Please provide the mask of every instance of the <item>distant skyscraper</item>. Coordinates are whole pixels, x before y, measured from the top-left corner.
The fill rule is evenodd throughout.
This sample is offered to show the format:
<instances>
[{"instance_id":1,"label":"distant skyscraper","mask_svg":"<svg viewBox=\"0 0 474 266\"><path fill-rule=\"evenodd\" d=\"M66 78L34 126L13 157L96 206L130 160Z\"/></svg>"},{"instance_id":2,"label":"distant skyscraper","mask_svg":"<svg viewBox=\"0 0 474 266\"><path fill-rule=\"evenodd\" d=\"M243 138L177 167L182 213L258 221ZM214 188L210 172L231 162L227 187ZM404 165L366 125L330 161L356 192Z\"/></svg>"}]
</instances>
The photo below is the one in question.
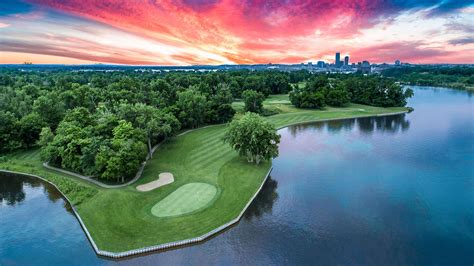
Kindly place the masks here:
<instances>
[{"instance_id":1,"label":"distant skyscraper","mask_svg":"<svg viewBox=\"0 0 474 266\"><path fill-rule=\"evenodd\" d=\"M401 64L400 60L396 60L395 62L395 66L396 64L397 66Z\"/></svg>"},{"instance_id":2,"label":"distant skyscraper","mask_svg":"<svg viewBox=\"0 0 474 266\"><path fill-rule=\"evenodd\" d=\"M361 64L359 61L358 66L358 71L364 73L370 73L371 71L371 66L369 61L363 61Z\"/></svg>"},{"instance_id":3,"label":"distant skyscraper","mask_svg":"<svg viewBox=\"0 0 474 266\"><path fill-rule=\"evenodd\" d=\"M338 52L336 52L335 57L335 66L338 67L339 67L341 63L340 58L340 53Z\"/></svg>"},{"instance_id":4,"label":"distant skyscraper","mask_svg":"<svg viewBox=\"0 0 474 266\"><path fill-rule=\"evenodd\" d=\"M324 68L325 66L325 62L323 61L318 61L317 63L317 67L320 68Z\"/></svg>"},{"instance_id":5,"label":"distant skyscraper","mask_svg":"<svg viewBox=\"0 0 474 266\"><path fill-rule=\"evenodd\" d=\"M344 65L347 66L349 65L349 56L345 56L344 61Z\"/></svg>"}]
</instances>

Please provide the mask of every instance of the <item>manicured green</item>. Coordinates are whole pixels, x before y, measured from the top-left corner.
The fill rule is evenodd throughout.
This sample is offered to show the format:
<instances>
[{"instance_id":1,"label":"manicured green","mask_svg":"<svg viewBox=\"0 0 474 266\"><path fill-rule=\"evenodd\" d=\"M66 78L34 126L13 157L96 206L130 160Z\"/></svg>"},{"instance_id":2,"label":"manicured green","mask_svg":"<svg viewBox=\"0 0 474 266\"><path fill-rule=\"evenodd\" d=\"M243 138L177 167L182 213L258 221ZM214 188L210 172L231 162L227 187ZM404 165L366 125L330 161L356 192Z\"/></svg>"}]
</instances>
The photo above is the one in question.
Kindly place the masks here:
<instances>
[{"instance_id":1,"label":"manicured green","mask_svg":"<svg viewBox=\"0 0 474 266\"><path fill-rule=\"evenodd\" d=\"M217 188L213 185L205 183L189 183L180 187L165 198L153 206L151 210L152 214L158 217L167 217L187 214L205 207L210 203L217 193Z\"/></svg>"},{"instance_id":2,"label":"manicured green","mask_svg":"<svg viewBox=\"0 0 474 266\"><path fill-rule=\"evenodd\" d=\"M128 187L117 189L103 189L83 182L77 179L48 171L43 168L37 150L8 155L4 161L0 163L0 169L7 169L36 174L43 176L55 182L75 183L89 193L87 198L76 201L76 197L85 195L71 191L64 192L76 203L80 203L76 207L89 231L100 249L117 252L170 242L199 236L228 222L237 216L257 190L271 166L271 162L264 162L258 165L247 162L245 158L240 157L230 146L221 140L225 133L225 125L217 125L195 130L183 135L168 139L156 152L145 168L143 177ZM317 120L372 115L403 111L407 108L383 108L352 104L344 108L327 108L321 111L301 110L280 102L286 100L287 96L272 96L263 106L276 106L282 110L280 114L264 118L279 127L291 124ZM151 213L154 205L163 200L183 186L190 183L206 183L217 187L218 195L213 198L209 206L184 215L164 217L156 217ZM134 188L138 185L154 181L161 172L172 172L176 182L146 193L139 192Z\"/></svg>"}]
</instances>

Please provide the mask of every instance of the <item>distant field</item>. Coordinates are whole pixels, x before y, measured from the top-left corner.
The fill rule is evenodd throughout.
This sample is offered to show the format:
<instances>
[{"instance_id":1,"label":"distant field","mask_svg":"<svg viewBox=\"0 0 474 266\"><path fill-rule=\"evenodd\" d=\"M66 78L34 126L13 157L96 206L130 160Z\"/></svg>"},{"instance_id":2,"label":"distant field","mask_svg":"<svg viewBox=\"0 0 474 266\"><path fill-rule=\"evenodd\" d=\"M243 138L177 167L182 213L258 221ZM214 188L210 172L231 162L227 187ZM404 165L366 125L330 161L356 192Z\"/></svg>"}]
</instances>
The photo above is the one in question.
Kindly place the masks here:
<instances>
[{"instance_id":1,"label":"distant field","mask_svg":"<svg viewBox=\"0 0 474 266\"><path fill-rule=\"evenodd\" d=\"M116 252L175 241L199 236L237 217L252 196L257 190L271 166L271 162L266 162L259 165L250 164L222 141L226 125L217 125L195 130L183 135L170 139L160 147L146 167L142 178L130 186L117 189L104 189L75 178L48 171L42 167L38 149L7 155L6 161L0 162L0 168L38 174L57 182L63 180L78 185L91 194L79 194L88 196L76 208L100 249ZM281 113L265 118L279 127L296 123L326 119L365 116L402 111L406 108L382 108L351 104L345 108L330 108L314 111L294 108L288 101L288 95L272 95L264 102L265 108L277 108ZM217 196L211 197L212 191L207 189L205 202L194 202L193 197L186 198L186 193L194 193L199 190L179 191L184 185L192 183L206 183L218 189ZM176 182L149 192L138 192L135 186L156 180L161 172L172 172ZM172 206L168 208L164 205L158 205L158 211L167 211L174 216L158 217L152 213L153 206L171 196L176 200L180 199L185 204L195 204L200 206ZM235 102L233 105L239 113L243 112L243 102ZM65 194L73 199L79 195L75 192L67 190Z\"/></svg>"}]
</instances>

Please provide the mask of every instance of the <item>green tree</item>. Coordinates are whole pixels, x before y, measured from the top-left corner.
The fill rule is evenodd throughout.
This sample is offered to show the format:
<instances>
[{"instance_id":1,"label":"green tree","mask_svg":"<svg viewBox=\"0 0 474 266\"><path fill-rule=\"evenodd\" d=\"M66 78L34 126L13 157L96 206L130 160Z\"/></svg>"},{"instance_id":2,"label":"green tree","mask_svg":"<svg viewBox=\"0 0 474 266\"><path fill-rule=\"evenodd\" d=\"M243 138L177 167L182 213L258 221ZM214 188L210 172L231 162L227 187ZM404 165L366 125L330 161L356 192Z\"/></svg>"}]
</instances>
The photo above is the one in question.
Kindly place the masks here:
<instances>
[{"instance_id":1,"label":"green tree","mask_svg":"<svg viewBox=\"0 0 474 266\"><path fill-rule=\"evenodd\" d=\"M43 127L39 135L38 145L42 146L46 146L51 142L53 141L54 137L54 135L50 127Z\"/></svg>"},{"instance_id":2,"label":"green tree","mask_svg":"<svg viewBox=\"0 0 474 266\"><path fill-rule=\"evenodd\" d=\"M265 79L263 76L258 75L254 74L255 75L247 75L245 79L244 83L242 87L244 91L247 90L253 90L261 93L265 95L263 96L268 96L271 92L269 87L266 86Z\"/></svg>"},{"instance_id":3,"label":"green tree","mask_svg":"<svg viewBox=\"0 0 474 266\"><path fill-rule=\"evenodd\" d=\"M24 147L28 148L36 144L38 140L43 127L47 126L47 124L39 114L35 112L33 112L21 118L19 122L19 135Z\"/></svg>"},{"instance_id":4,"label":"green tree","mask_svg":"<svg viewBox=\"0 0 474 266\"><path fill-rule=\"evenodd\" d=\"M15 149L21 146L18 140L18 133L17 120L15 116L10 112L0 111L0 152L7 152Z\"/></svg>"},{"instance_id":5,"label":"green tree","mask_svg":"<svg viewBox=\"0 0 474 266\"><path fill-rule=\"evenodd\" d=\"M145 157L147 148L145 144L140 140L144 138L145 133L141 130L133 127L132 123L122 120L121 119L118 126L113 129L113 138L110 145L102 145L100 148L95 161L101 178L109 180L115 179L118 182L123 182L128 178L132 177L137 171Z\"/></svg>"},{"instance_id":6,"label":"green tree","mask_svg":"<svg viewBox=\"0 0 474 266\"><path fill-rule=\"evenodd\" d=\"M57 93L49 93L39 97L34 101L33 108L34 111L42 116L44 121L46 121L51 128L55 129L63 117L65 112L64 105Z\"/></svg>"},{"instance_id":7,"label":"green tree","mask_svg":"<svg viewBox=\"0 0 474 266\"><path fill-rule=\"evenodd\" d=\"M177 96L176 91L170 84L163 79L157 79L150 84L151 92L146 98L150 105L157 107L162 107L169 106L173 105L176 101Z\"/></svg>"},{"instance_id":8,"label":"green tree","mask_svg":"<svg viewBox=\"0 0 474 266\"><path fill-rule=\"evenodd\" d=\"M319 109L324 107L325 103L325 97L323 93L324 92L313 92L303 89L299 88L295 88L292 92L290 92L289 98L292 104L299 108L308 108L315 109L313 108Z\"/></svg>"},{"instance_id":9,"label":"green tree","mask_svg":"<svg viewBox=\"0 0 474 266\"><path fill-rule=\"evenodd\" d=\"M182 125L185 127L195 128L203 124L205 120L208 107L207 98L201 93L194 89L189 89L185 91L178 92L178 99L176 103L176 106L178 110L178 118Z\"/></svg>"},{"instance_id":10,"label":"green tree","mask_svg":"<svg viewBox=\"0 0 474 266\"><path fill-rule=\"evenodd\" d=\"M262 93L252 90L245 90L242 94L243 99L245 104L244 110L247 112L261 113L263 110L263 102L265 98L265 97Z\"/></svg>"},{"instance_id":11,"label":"green tree","mask_svg":"<svg viewBox=\"0 0 474 266\"><path fill-rule=\"evenodd\" d=\"M286 73L276 72L270 72L266 74L266 85L270 90L272 94L284 94L289 92L291 88L288 75Z\"/></svg>"},{"instance_id":12,"label":"green tree","mask_svg":"<svg viewBox=\"0 0 474 266\"><path fill-rule=\"evenodd\" d=\"M231 91L229 85L225 83L220 83L214 88L215 92L208 96L209 101L208 104L209 108L207 116L207 122L212 123L224 123L229 121L234 117L235 111L231 106L233 99Z\"/></svg>"},{"instance_id":13,"label":"green tree","mask_svg":"<svg viewBox=\"0 0 474 266\"><path fill-rule=\"evenodd\" d=\"M306 86L302 87L297 86L290 92L289 97L292 104L299 108L305 108L318 109L323 108L326 103L326 96L327 92L331 89L329 79L325 76L319 75L311 80Z\"/></svg>"},{"instance_id":14,"label":"green tree","mask_svg":"<svg viewBox=\"0 0 474 266\"><path fill-rule=\"evenodd\" d=\"M154 139L160 138L165 138L170 136L179 130L180 124L178 120L172 114L160 109L155 108L151 106L140 103L135 104L121 104L118 110L119 116L127 121L131 122L134 127L142 129L146 132L149 154L150 158L152 156L151 152Z\"/></svg>"},{"instance_id":15,"label":"green tree","mask_svg":"<svg viewBox=\"0 0 474 266\"><path fill-rule=\"evenodd\" d=\"M335 87L335 88L328 89L325 98L325 103L331 106L340 107L347 105L350 101L350 95L343 85L344 84L338 83Z\"/></svg>"},{"instance_id":16,"label":"green tree","mask_svg":"<svg viewBox=\"0 0 474 266\"><path fill-rule=\"evenodd\" d=\"M254 113L248 112L239 120L235 120L230 123L223 140L228 143L242 156L246 156L248 161L258 164L263 160L267 160L274 158L278 155L278 145L280 141L280 135L277 134L274 126L266 121L260 116Z\"/></svg>"}]
</instances>

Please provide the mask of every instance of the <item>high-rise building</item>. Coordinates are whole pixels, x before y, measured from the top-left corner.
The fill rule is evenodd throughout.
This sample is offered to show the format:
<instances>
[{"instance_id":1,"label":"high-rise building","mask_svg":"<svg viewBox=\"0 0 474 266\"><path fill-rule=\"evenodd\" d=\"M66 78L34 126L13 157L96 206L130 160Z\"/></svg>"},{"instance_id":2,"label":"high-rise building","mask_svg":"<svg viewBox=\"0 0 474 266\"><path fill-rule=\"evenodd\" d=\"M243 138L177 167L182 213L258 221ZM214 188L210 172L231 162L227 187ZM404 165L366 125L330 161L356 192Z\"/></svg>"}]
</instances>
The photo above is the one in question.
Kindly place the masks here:
<instances>
[{"instance_id":1,"label":"high-rise building","mask_svg":"<svg viewBox=\"0 0 474 266\"><path fill-rule=\"evenodd\" d=\"M344 61L344 65L347 66L349 65L349 56L345 56Z\"/></svg>"},{"instance_id":2,"label":"high-rise building","mask_svg":"<svg viewBox=\"0 0 474 266\"><path fill-rule=\"evenodd\" d=\"M336 52L335 57L335 65L336 67L340 67L341 63L340 58L340 53L338 52Z\"/></svg>"},{"instance_id":3,"label":"high-rise building","mask_svg":"<svg viewBox=\"0 0 474 266\"><path fill-rule=\"evenodd\" d=\"M358 71L364 73L370 73L371 71L371 66L369 61L363 61L361 64L359 61L358 66Z\"/></svg>"},{"instance_id":4,"label":"high-rise building","mask_svg":"<svg viewBox=\"0 0 474 266\"><path fill-rule=\"evenodd\" d=\"M401 64L400 60L396 60L395 62L395 66L396 64L397 66Z\"/></svg>"},{"instance_id":5,"label":"high-rise building","mask_svg":"<svg viewBox=\"0 0 474 266\"><path fill-rule=\"evenodd\" d=\"M318 61L317 63L317 67L320 68L324 68L326 65L324 61Z\"/></svg>"}]
</instances>

